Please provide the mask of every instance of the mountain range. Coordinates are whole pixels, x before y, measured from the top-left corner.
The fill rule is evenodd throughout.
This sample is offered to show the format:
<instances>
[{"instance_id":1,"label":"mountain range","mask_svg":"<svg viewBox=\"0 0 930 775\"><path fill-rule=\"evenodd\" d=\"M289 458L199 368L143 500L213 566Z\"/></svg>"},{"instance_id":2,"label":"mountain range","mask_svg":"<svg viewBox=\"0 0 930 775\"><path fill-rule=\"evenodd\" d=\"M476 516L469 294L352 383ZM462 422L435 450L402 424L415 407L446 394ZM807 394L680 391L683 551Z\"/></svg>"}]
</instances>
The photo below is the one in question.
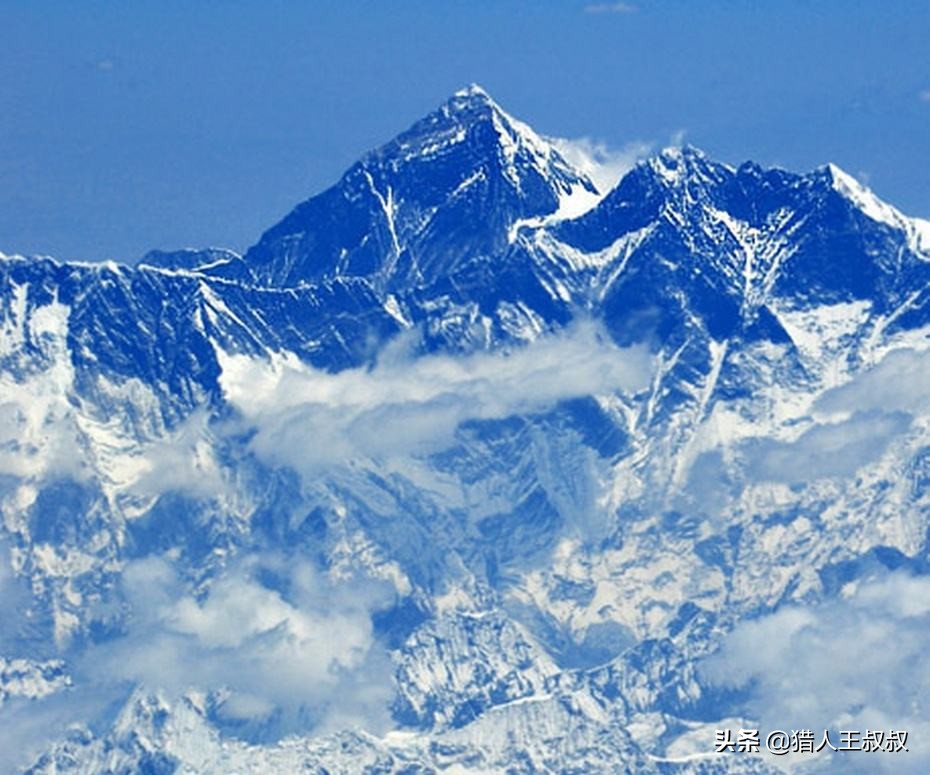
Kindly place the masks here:
<instances>
[{"instance_id":1,"label":"mountain range","mask_svg":"<svg viewBox=\"0 0 930 775\"><path fill-rule=\"evenodd\" d=\"M559 141L540 136L473 85L352 166L334 186L298 205L242 255L223 249L152 251L133 265L0 255L0 557L0 597L9 616L0 633L0 717L8 743L1 767L30 773L335 772L779 772L786 764L771 755L715 753L715 730L749 728L930 728L921 698L930 674L923 666L930 489L930 222L905 216L833 164L802 175L749 162L734 169L689 146L668 148L633 165L611 190L601 190ZM885 753L794 758L790 767L811 772L919 768L930 758L915 742L907 760ZM861 675L830 666L829 656L863 665ZM874 661L899 647L908 659Z\"/></svg>"}]
</instances>

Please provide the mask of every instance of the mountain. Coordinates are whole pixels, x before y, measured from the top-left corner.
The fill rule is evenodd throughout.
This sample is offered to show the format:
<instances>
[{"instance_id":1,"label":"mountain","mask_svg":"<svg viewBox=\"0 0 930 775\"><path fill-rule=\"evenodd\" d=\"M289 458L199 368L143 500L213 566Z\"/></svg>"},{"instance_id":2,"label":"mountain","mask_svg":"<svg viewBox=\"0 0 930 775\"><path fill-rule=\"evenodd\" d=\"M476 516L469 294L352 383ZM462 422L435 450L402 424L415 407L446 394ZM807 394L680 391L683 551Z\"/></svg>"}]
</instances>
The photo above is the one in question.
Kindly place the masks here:
<instances>
[{"instance_id":1,"label":"mountain","mask_svg":"<svg viewBox=\"0 0 930 775\"><path fill-rule=\"evenodd\" d=\"M718 163L693 147L669 148L631 167L612 191L601 191L548 140L507 114L474 85L353 166L333 187L300 204L243 255L219 249L150 252L135 266L0 255L0 507L3 519L1 595L10 614L0 638L0 719L20 743L1 762L13 772L94 772L774 772L770 758L714 753L714 730L766 724L780 694L746 666L719 673L758 628L774 644L780 618L843 609L898 574L926 575L930 408L920 389L929 364L930 223L904 216L831 164L807 174ZM922 715L859 699L794 723L825 724L882 716L917 726ZM843 758L819 757L803 766L842 772Z\"/></svg>"},{"instance_id":2,"label":"mountain","mask_svg":"<svg viewBox=\"0 0 930 775\"><path fill-rule=\"evenodd\" d=\"M472 86L453 95L450 100L389 143L364 157L332 188L304 202L262 236L245 258L263 283L277 287L291 287L333 278L364 277L380 290L406 289L413 284L431 285L470 264L496 255L507 245L509 231L515 222L552 215L573 198L598 195L595 186L586 176L571 167L561 154L524 124L507 115L479 86Z\"/></svg>"}]
</instances>

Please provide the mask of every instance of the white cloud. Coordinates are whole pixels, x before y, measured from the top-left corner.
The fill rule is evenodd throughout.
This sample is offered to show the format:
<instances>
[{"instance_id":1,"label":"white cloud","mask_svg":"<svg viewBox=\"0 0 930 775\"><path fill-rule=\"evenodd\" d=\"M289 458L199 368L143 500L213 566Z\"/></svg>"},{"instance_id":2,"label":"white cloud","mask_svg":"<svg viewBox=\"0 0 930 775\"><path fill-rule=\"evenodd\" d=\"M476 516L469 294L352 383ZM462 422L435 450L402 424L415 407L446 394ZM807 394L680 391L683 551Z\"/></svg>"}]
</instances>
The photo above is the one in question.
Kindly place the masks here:
<instances>
[{"instance_id":1,"label":"white cloud","mask_svg":"<svg viewBox=\"0 0 930 775\"><path fill-rule=\"evenodd\" d=\"M584 12L591 14L603 14L607 13L624 14L634 13L639 9L636 5L626 2L601 2L597 3L590 3L584 7Z\"/></svg>"},{"instance_id":2,"label":"white cloud","mask_svg":"<svg viewBox=\"0 0 930 775\"><path fill-rule=\"evenodd\" d=\"M75 687L68 697L44 699L38 717L51 719L37 740L77 719L98 720L132 685L163 691L174 697L196 688L217 700L214 711L222 729L256 739L292 733L361 726L376 732L389 724L389 704L394 694L391 660L375 635L371 614L392 602L398 593L387 583L364 578L334 581L300 560L254 554L237 562L213 580L193 588L166 559L144 559L126 565L121 584L131 612L122 636L67 654ZM541 410L564 398L644 387L651 373L651 358L645 350L621 350L598 328L587 323L504 354L413 357L402 341L388 349L375 367L329 374L283 357L272 363L225 356L223 384L248 427L253 451L274 464L290 465L305 473L324 465L342 465L357 457L414 456L451 444L458 426L467 419L494 418ZM108 453L117 492L149 498L174 489L213 498L236 485L222 458L226 431L242 431L241 424L211 425L205 414L198 414L157 440ZM49 415L44 409L29 426L47 444ZM11 409L4 432L10 439L21 435L22 419ZM6 568L0 565L0 599L13 600ZM69 439L80 426L56 415L52 417ZM94 427L95 438L112 439ZM83 448L70 456L77 459L88 453Z\"/></svg>"},{"instance_id":3,"label":"white cloud","mask_svg":"<svg viewBox=\"0 0 930 775\"><path fill-rule=\"evenodd\" d=\"M58 392L57 386L48 387L48 381L35 377L20 383L5 377L0 377L0 393L4 397L0 402L0 473L20 478L37 478L68 477L77 480L87 479L89 472L72 408L68 404L64 391Z\"/></svg>"},{"instance_id":4,"label":"white cloud","mask_svg":"<svg viewBox=\"0 0 930 775\"><path fill-rule=\"evenodd\" d=\"M217 716L242 731L244 722L271 738L312 729L321 733L340 724L378 730L389 723L388 704L393 692L389 659L373 638L370 613L387 599L385 587L362 582L334 585L322 579L304 562L251 558L198 595L187 590L168 563L156 558L128 565L123 584L132 609L126 633L116 640L89 648L71 661L77 693L49 698L33 711L40 718L54 718L58 731L75 720L91 721L124 695L126 683L163 691L171 698L195 690L218 698ZM269 588L258 579L258 572L269 566L286 576L287 593ZM3 723L16 719L4 708ZM44 745L45 733L35 735Z\"/></svg>"},{"instance_id":5,"label":"white cloud","mask_svg":"<svg viewBox=\"0 0 930 775\"><path fill-rule=\"evenodd\" d=\"M107 706L120 700L120 696L93 691L69 689L38 700L24 699L7 700L0 709L0 728L5 745L0 746L0 772L22 772L35 763L36 758L48 750L53 743L90 720L98 717Z\"/></svg>"},{"instance_id":6,"label":"white cloud","mask_svg":"<svg viewBox=\"0 0 930 775\"><path fill-rule=\"evenodd\" d=\"M166 559L151 558L129 564L122 580L132 611L126 636L83 653L76 671L81 684L105 686L126 681L178 695L194 689L220 698L219 717L228 721L251 722L273 737L311 729L322 731L335 721L376 730L389 722L388 704L393 693L392 676L386 652L376 644L371 619L372 611L390 602L392 592L386 585L364 580L332 583L301 559L254 555L234 566L197 595L187 589Z\"/></svg>"},{"instance_id":7,"label":"white cloud","mask_svg":"<svg viewBox=\"0 0 930 775\"><path fill-rule=\"evenodd\" d=\"M335 374L315 370L293 360L279 360L271 364L241 356L223 356L221 383L228 398L254 429L251 447L262 459L307 473L324 466L370 458L389 459L426 454L443 449L453 441L456 428L466 420L499 418L541 410L565 398L644 388L651 373L651 358L644 349L619 349L593 324L583 324L504 354L479 353L466 356L432 355L415 359L397 345L374 368L346 370Z\"/></svg>"},{"instance_id":8,"label":"white cloud","mask_svg":"<svg viewBox=\"0 0 930 775\"><path fill-rule=\"evenodd\" d=\"M5 539L0 539L0 609L4 612L3 625L0 629L0 657L23 656L28 655L15 653L22 630L30 625L27 609L32 601L29 586L26 580L18 576L14 570L9 544Z\"/></svg>"},{"instance_id":9,"label":"white cloud","mask_svg":"<svg viewBox=\"0 0 930 775\"><path fill-rule=\"evenodd\" d=\"M923 90L918 95L919 99L924 102L930 102L930 90Z\"/></svg>"},{"instance_id":10,"label":"white cloud","mask_svg":"<svg viewBox=\"0 0 930 775\"><path fill-rule=\"evenodd\" d=\"M648 155L653 148L652 144L639 141L629 143L618 149L609 148L605 142L585 137L573 139L550 138L550 141L568 162L588 176L602 194L607 194L636 163Z\"/></svg>"},{"instance_id":11,"label":"white cloud","mask_svg":"<svg viewBox=\"0 0 930 775\"><path fill-rule=\"evenodd\" d=\"M902 348L891 352L871 368L859 374L846 384L823 393L814 404L807 429L791 440L776 440L770 436L750 437L737 443L736 449L743 464L747 480L799 483L818 479L852 476L863 466L879 459L890 445L916 427L914 418L930 413L930 396L924 387L930 382L930 352ZM703 462L709 467L705 474L716 479L720 468L709 459Z\"/></svg>"},{"instance_id":12,"label":"white cloud","mask_svg":"<svg viewBox=\"0 0 930 775\"><path fill-rule=\"evenodd\" d=\"M780 442L760 438L744 445L748 473L751 477L768 481L779 481L789 483L810 481L825 477L845 477L853 474L862 466L879 458L894 438L906 432L910 424L909 416L900 412L886 413L873 411L856 413L843 422L814 425L793 442Z\"/></svg>"},{"instance_id":13,"label":"white cloud","mask_svg":"<svg viewBox=\"0 0 930 775\"><path fill-rule=\"evenodd\" d=\"M747 426L733 434L715 435L690 464L686 483L676 495L679 509L689 510L728 522L743 495L760 483L802 484L832 478L834 486L865 472L871 464L891 459L905 460L914 452L909 445L919 443L920 434L925 433L925 418L930 412L930 396L924 387L930 382L930 353L907 349L898 349L842 386L825 391L815 402L808 415L787 414L788 420L765 423L759 435L746 436ZM766 417L771 418L780 413L775 407ZM892 476L895 468L887 468L887 475Z\"/></svg>"},{"instance_id":14,"label":"white cloud","mask_svg":"<svg viewBox=\"0 0 930 775\"><path fill-rule=\"evenodd\" d=\"M701 674L714 685L748 689L747 711L767 729L905 730L909 731L909 754L846 754L871 771L926 772L930 761L930 710L925 701L930 692L930 579L897 574L876 580L846 586L847 597L806 608L788 607L761 619L740 623L726 640L720 652L705 662Z\"/></svg>"},{"instance_id":15,"label":"white cloud","mask_svg":"<svg viewBox=\"0 0 930 775\"><path fill-rule=\"evenodd\" d=\"M120 463L132 473L125 487L128 492L138 495L152 497L169 492L182 492L197 497L218 497L231 491L214 451L217 445L217 437L210 430L208 412L199 409L176 428L151 442L138 445L137 453L124 455Z\"/></svg>"},{"instance_id":16,"label":"white cloud","mask_svg":"<svg viewBox=\"0 0 930 775\"><path fill-rule=\"evenodd\" d=\"M898 411L914 413L930 411L930 393L925 389L930 380L930 351L920 351L902 348L889 353L874 367L860 374L849 383L825 393L814 407L820 413L842 414L859 411Z\"/></svg>"}]
</instances>

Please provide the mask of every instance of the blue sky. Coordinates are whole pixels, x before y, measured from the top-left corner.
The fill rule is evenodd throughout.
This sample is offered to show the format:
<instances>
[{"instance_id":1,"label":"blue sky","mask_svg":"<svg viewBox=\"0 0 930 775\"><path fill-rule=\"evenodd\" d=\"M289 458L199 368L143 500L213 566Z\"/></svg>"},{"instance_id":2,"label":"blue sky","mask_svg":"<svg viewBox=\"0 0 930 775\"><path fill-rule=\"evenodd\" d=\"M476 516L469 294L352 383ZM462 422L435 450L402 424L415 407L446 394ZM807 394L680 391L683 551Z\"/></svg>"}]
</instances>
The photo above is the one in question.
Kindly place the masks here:
<instances>
[{"instance_id":1,"label":"blue sky","mask_svg":"<svg viewBox=\"0 0 930 775\"><path fill-rule=\"evenodd\" d=\"M480 82L507 110L547 135L596 138L618 148L636 140L666 145L676 133L723 161L754 160L804 170L834 160L910 215L930 215L930 2L740 2L571 0L436 2L174 2L0 2L0 251L54 254L62 258L134 260L149 248L215 245L244 249L296 203L331 183L364 151L390 138L468 82Z\"/></svg>"}]
</instances>

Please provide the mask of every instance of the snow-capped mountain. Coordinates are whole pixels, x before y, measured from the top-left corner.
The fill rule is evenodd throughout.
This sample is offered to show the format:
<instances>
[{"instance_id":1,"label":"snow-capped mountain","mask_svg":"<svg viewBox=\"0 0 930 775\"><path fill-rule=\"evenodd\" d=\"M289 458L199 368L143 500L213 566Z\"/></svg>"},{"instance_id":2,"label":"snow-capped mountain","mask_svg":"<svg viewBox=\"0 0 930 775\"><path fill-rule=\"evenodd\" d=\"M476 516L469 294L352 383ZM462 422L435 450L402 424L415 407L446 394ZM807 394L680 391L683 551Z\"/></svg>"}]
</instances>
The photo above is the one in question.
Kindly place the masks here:
<instances>
[{"instance_id":1,"label":"snow-capped mountain","mask_svg":"<svg viewBox=\"0 0 930 775\"><path fill-rule=\"evenodd\" d=\"M514 223L549 216L579 198L592 200L598 195L594 184L529 127L507 115L480 87L472 86L455 94L449 101L389 143L359 160L333 188L300 204L287 217L267 231L244 258L264 283L276 287L293 287L326 279L364 277L379 289L407 289L413 286L432 285L470 264L502 252Z\"/></svg>"},{"instance_id":2,"label":"snow-capped mountain","mask_svg":"<svg viewBox=\"0 0 930 775\"><path fill-rule=\"evenodd\" d=\"M921 385L930 368L930 222L907 218L832 164L807 174L717 163L694 148L670 148L633 166L612 191L601 191L556 148L473 85L353 166L336 185L299 205L243 255L219 249L150 252L137 265L68 263L48 258L0 257L0 502L3 518L0 594L10 615L0 637L0 721L23 741L0 765L35 772L775 772L772 758L714 753L714 730L770 722L753 687L765 682L736 663L751 629L795 612L849 606L903 569L919 579L926 569L930 467L930 408ZM924 716L860 698L800 723L921 723ZM797 766L831 770L849 763L822 755Z\"/></svg>"}]
</instances>

